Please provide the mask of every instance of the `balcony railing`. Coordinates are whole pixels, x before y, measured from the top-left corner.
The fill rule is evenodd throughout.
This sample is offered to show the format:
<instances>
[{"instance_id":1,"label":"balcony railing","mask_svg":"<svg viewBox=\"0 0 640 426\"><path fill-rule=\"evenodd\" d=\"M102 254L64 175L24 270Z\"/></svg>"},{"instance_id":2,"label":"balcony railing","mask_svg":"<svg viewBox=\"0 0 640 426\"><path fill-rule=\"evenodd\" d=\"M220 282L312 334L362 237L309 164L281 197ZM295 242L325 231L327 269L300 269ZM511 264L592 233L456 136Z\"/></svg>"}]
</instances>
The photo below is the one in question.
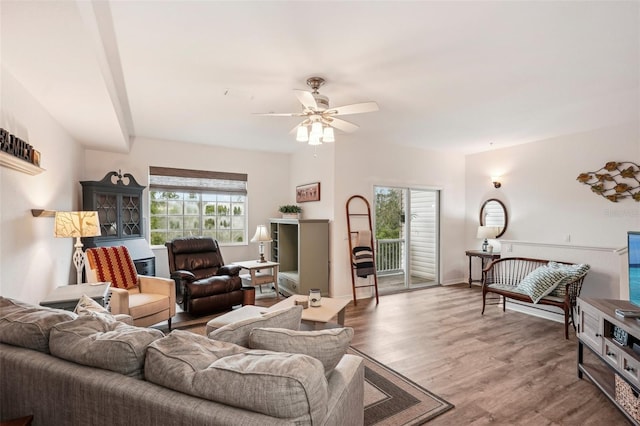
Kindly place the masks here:
<instances>
[{"instance_id":1,"label":"balcony railing","mask_svg":"<svg viewBox=\"0 0 640 426\"><path fill-rule=\"evenodd\" d=\"M402 253L402 249L404 245L404 239L385 239L376 241L377 246L376 255L376 270L378 274L383 274L399 272L403 271Z\"/></svg>"}]
</instances>

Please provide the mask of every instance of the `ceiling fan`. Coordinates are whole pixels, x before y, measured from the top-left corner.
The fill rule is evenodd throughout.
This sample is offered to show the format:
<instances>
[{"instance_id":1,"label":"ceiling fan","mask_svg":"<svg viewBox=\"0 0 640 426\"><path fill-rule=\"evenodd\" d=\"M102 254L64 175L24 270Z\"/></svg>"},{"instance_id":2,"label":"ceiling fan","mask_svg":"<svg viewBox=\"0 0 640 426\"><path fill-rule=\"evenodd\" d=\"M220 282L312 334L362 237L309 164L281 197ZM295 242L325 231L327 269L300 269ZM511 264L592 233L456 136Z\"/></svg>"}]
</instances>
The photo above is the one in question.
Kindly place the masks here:
<instances>
[{"instance_id":1,"label":"ceiling fan","mask_svg":"<svg viewBox=\"0 0 640 426\"><path fill-rule=\"evenodd\" d=\"M303 111L298 113L264 113L256 115L271 116L281 116L304 117L303 121L294 127L291 132L296 132L296 141L307 142L311 145L318 145L324 142L335 142L333 128L350 133L360 128L355 124L335 116L354 114L378 111L378 105L374 101L358 103L336 107L330 107L328 98L317 91L326 81L320 77L309 77L306 82L313 91L293 90L303 107Z\"/></svg>"}]
</instances>

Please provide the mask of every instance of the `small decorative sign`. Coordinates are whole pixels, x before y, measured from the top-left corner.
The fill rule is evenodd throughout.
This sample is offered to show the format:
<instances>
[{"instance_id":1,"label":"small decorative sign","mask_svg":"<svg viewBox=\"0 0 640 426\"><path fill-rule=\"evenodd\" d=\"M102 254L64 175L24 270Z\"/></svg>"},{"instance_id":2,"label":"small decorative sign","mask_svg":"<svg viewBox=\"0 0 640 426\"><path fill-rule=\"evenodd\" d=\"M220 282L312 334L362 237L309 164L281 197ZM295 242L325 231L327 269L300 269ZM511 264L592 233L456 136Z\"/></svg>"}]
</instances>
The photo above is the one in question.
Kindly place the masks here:
<instances>
[{"instance_id":1,"label":"small decorative sign","mask_svg":"<svg viewBox=\"0 0 640 426\"><path fill-rule=\"evenodd\" d=\"M296 187L296 201L297 203L313 201L320 201L320 182L317 182L309 184L301 185Z\"/></svg>"},{"instance_id":2,"label":"small decorative sign","mask_svg":"<svg viewBox=\"0 0 640 426\"><path fill-rule=\"evenodd\" d=\"M0 150L15 157L40 167L40 152L34 149L30 144L14 135L9 133L7 130L0 128Z\"/></svg>"}]
</instances>

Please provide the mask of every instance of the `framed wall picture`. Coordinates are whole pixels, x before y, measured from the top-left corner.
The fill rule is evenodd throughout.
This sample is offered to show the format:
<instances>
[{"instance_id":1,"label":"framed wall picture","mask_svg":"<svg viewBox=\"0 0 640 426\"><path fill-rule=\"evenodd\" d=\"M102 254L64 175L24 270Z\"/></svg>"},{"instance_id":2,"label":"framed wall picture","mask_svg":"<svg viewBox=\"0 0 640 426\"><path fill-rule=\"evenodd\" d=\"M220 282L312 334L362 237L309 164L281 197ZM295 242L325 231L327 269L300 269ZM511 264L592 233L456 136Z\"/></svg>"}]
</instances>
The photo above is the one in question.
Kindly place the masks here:
<instances>
[{"instance_id":1,"label":"framed wall picture","mask_svg":"<svg viewBox=\"0 0 640 426\"><path fill-rule=\"evenodd\" d=\"M302 185L296 187L296 202L298 203L314 201L320 201L320 182L313 183Z\"/></svg>"}]
</instances>

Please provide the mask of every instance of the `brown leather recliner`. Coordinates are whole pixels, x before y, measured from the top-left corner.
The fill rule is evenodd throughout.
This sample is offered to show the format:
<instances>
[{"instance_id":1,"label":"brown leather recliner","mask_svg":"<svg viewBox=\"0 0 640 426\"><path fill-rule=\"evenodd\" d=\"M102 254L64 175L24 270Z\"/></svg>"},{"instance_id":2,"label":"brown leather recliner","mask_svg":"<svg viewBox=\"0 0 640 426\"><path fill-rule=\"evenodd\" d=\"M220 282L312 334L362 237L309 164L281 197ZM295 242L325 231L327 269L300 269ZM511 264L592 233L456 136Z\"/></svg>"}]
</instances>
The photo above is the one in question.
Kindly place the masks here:
<instances>
[{"instance_id":1,"label":"brown leather recliner","mask_svg":"<svg viewBox=\"0 0 640 426\"><path fill-rule=\"evenodd\" d=\"M225 266L217 241L211 238L199 237L186 237L175 239L164 244L167 247L170 273L176 284L176 302L181 305L183 310L194 315L203 315L228 310L233 306L242 304L243 300L242 283L239 275L240 267L232 265Z\"/></svg>"}]
</instances>

